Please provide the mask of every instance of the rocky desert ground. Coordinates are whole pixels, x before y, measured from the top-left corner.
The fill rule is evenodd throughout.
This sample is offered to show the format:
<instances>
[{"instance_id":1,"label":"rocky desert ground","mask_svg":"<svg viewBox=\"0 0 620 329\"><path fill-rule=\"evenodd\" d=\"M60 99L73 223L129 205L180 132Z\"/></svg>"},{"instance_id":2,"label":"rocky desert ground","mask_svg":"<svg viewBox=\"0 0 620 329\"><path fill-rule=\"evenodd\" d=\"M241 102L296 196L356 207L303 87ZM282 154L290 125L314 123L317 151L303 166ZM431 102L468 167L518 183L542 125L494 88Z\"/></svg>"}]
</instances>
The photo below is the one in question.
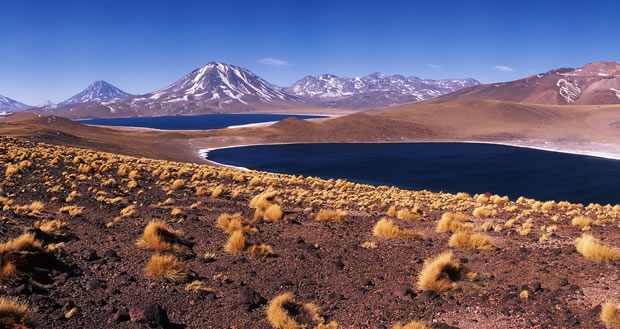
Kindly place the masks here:
<instances>
[{"instance_id":1,"label":"rocky desert ground","mask_svg":"<svg viewBox=\"0 0 620 329\"><path fill-rule=\"evenodd\" d=\"M0 327L19 328L325 328L618 328L620 221L620 205L576 204L523 197L514 200L482 191L475 195L400 190L392 187L363 185L341 180L326 180L120 155L92 149L47 144L20 138L1 137L0 154Z\"/></svg>"}]
</instances>

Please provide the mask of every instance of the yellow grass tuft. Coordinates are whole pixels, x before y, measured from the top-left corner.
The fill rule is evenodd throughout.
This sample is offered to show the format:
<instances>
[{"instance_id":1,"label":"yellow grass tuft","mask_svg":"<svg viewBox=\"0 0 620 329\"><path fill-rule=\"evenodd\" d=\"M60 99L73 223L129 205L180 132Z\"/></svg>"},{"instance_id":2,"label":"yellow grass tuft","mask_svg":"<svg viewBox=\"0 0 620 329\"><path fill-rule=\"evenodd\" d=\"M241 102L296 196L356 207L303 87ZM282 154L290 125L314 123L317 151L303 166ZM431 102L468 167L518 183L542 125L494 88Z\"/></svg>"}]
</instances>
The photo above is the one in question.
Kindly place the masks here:
<instances>
[{"instance_id":1,"label":"yellow grass tuft","mask_svg":"<svg viewBox=\"0 0 620 329\"><path fill-rule=\"evenodd\" d=\"M617 329L620 328L620 305L612 303L611 301L608 301L603 304L601 308L600 319L607 328L613 328Z\"/></svg>"},{"instance_id":2,"label":"yellow grass tuft","mask_svg":"<svg viewBox=\"0 0 620 329\"><path fill-rule=\"evenodd\" d=\"M121 210L120 213L121 217L128 217L133 216L136 212L136 205L129 205Z\"/></svg>"},{"instance_id":3,"label":"yellow grass tuft","mask_svg":"<svg viewBox=\"0 0 620 329\"><path fill-rule=\"evenodd\" d=\"M278 204L273 204L271 205L265 209L263 217L265 221L273 222L277 222L282 219L283 213L282 209L281 208Z\"/></svg>"},{"instance_id":4,"label":"yellow grass tuft","mask_svg":"<svg viewBox=\"0 0 620 329\"><path fill-rule=\"evenodd\" d=\"M498 248L493 245L489 237L485 235L479 234L475 234L469 235L464 232L455 232L451 237L448 244L451 247L468 249L489 250L494 250Z\"/></svg>"},{"instance_id":5,"label":"yellow grass tuft","mask_svg":"<svg viewBox=\"0 0 620 329\"><path fill-rule=\"evenodd\" d=\"M257 256L270 256L274 254L272 247L268 245L264 244L251 244L247 249L247 250L250 255Z\"/></svg>"},{"instance_id":6,"label":"yellow grass tuft","mask_svg":"<svg viewBox=\"0 0 620 329\"><path fill-rule=\"evenodd\" d=\"M5 176L8 178L12 176L20 173L21 171L18 164L8 164L5 171Z\"/></svg>"},{"instance_id":7,"label":"yellow grass tuft","mask_svg":"<svg viewBox=\"0 0 620 329\"><path fill-rule=\"evenodd\" d=\"M423 218L422 216L423 212L419 209L416 207L411 211L410 211L406 209L402 209L397 212L396 216L398 219L407 220L422 220Z\"/></svg>"},{"instance_id":8,"label":"yellow grass tuft","mask_svg":"<svg viewBox=\"0 0 620 329\"><path fill-rule=\"evenodd\" d=\"M49 233L53 233L64 227L66 227L66 222L64 222L58 219L54 219L56 220L48 220L38 221L34 223L34 227L42 231L43 232Z\"/></svg>"},{"instance_id":9,"label":"yellow grass tuft","mask_svg":"<svg viewBox=\"0 0 620 329\"><path fill-rule=\"evenodd\" d=\"M428 329L431 327L428 327L425 323L418 321L413 321L405 324L397 323L391 328L394 329Z\"/></svg>"},{"instance_id":10,"label":"yellow grass tuft","mask_svg":"<svg viewBox=\"0 0 620 329\"><path fill-rule=\"evenodd\" d=\"M519 295L520 297L521 298L527 300L529 298L529 294L528 290L522 290Z\"/></svg>"},{"instance_id":11,"label":"yellow grass tuft","mask_svg":"<svg viewBox=\"0 0 620 329\"><path fill-rule=\"evenodd\" d=\"M457 285L456 281L461 280L461 265L457 261L453 260L453 254L449 250L435 257L425 260L423 267L418 276L417 285L418 289L423 290L431 290L440 293L447 292L456 289Z\"/></svg>"},{"instance_id":12,"label":"yellow grass tuft","mask_svg":"<svg viewBox=\"0 0 620 329\"><path fill-rule=\"evenodd\" d=\"M362 246L360 247L368 249L373 249L377 248L377 244L374 242L368 241L366 241L360 245Z\"/></svg>"},{"instance_id":13,"label":"yellow grass tuft","mask_svg":"<svg viewBox=\"0 0 620 329\"><path fill-rule=\"evenodd\" d=\"M225 251L226 251L232 254L237 254L241 253L244 249L246 244L246 241L242 231L234 231L232 233L224 246Z\"/></svg>"},{"instance_id":14,"label":"yellow grass tuft","mask_svg":"<svg viewBox=\"0 0 620 329\"><path fill-rule=\"evenodd\" d=\"M318 221L334 221L338 222L342 221L343 217L347 215L346 211L339 210L323 209L316 214L315 219Z\"/></svg>"},{"instance_id":15,"label":"yellow grass tuft","mask_svg":"<svg viewBox=\"0 0 620 329\"><path fill-rule=\"evenodd\" d=\"M171 212L171 216L176 217L184 216L185 215L185 211L183 209L179 208L173 208Z\"/></svg>"},{"instance_id":16,"label":"yellow grass tuft","mask_svg":"<svg viewBox=\"0 0 620 329\"><path fill-rule=\"evenodd\" d=\"M482 207L478 207L474 209L473 214L474 216L482 218L494 216L498 213L497 212L496 210L489 207L483 206Z\"/></svg>"},{"instance_id":17,"label":"yellow grass tuft","mask_svg":"<svg viewBox=\"0 0 620 329\"><path fill-rule=\"evenodd\" d=\"M172 183L171 187L173 190L177 190L183 188L185 185L185 181L182 179L177 179Z\"/></svg>"},{"instance_id":18,"label":"yellow grass tuft","mask_svg":"<svg viewBox=\"0 0 620 329\"><path fill-rule=\"evenodd\" d=\"M61 213L66 213L70 215L71 217L75 217L81 215L83 211L83 209L82 207L74 206L64 206L59 209L60 214Z\"/></svg>"},{"instance_id":19,"label":"yellow grass tuft","mask_svg":"<svg viewBox=\"0 0 620 329\"><path fill-rule=\"evenodd\" d=\"M423 234L415 231L407 230L401 228L392 222L394 221L384 218L383 218L377 222L373 228L373 234L374 236L386 239L405 238L422 238Z\"/></svg>"},{"instance_id":20,"label":"yellow grass tuft","mask_svg":"<svg viewBox=\"0 0 620 329\"><path fill-rule=\"evenodd\" d=\"M177 253L183 249L179 244L181 233L182 232L173 230L164 222L154 220L147 224L141 237L137 240L136 244L140 247L149 248L157 252L168 252Z\"/></svg>"},{"instance_id":21,"label":"yellow grass tuft","mask_svg":"<svg viewBox=\"0 0 620 329\"><path fill-rule=\"evenodd\" d=\"M158 278L165 278L171 281L178 282L185 281L188 277L188 270L176 257L169 255L154 254L151 258L145 269L145 275Z\"/></svg>"},{"instance_id":22,"label":"yellow grass tuft","mask_svg":"<svg viewBox=\"0 0 620 329\"><path fill-rule=\"evenodd\" d=\"M301 303L296 301L292 293L287 292L273 298L269 303L267 307L267 319L272 326L277 329L304 329L308 328L331 329L338 329L338 324L334 322L325 323L324 318L320 316L318 306L312 303Z\"/></svg>"},{"instance_id":23,"label":"yellow grass tuft","mask_svg":"<svg viewBox=\"0 0 620 329\"><path fill-rule=\"evenodd\" d=\"M211 197L216 198L217 198L223 193L224 189L222 185L218 185L211 193Z\"/></svg>"},{"instance_id":24,"label":"yellow grass tuft","mask_svg":"<svg viewBox=\"0 0 620 329\"><path fill-rule=\"evenodd\" d=\"M438 222L435 231L438 233L450 232L469 231L473 231L473 224L469 223L463 223L470 220L467 216L461 213L455 213L449 212L443 214L441 218Z\"/></svg>"},{"instance_id":25,"label":"yellow grass tuft","mask_svg":"<svg viewBox=\"0 0 620 329\"><path fill-rule=\"evenodd\" d=\"M388 210L387 213L388 216L395 217L397 213L396 207L392 205Z\"/></svg>"},{"instance_id":26,"label":"yellow grass tuft","mask_svg":"<svg viewBox=\"0 0 620 329\"><path fill-rule=\"evenodd\" d=\"M576 216L571 222L571 224L574 226L578 226L583 229L590 226L592 223L592 219L588 217L582 216Z\"/></svg>"},{"instance_id":27,"label":"yellow grass tuft","mask_svg":"<svg viewBox=\"0 0 620 329\"><path fill-rule=\"evenodd\" d=\"M597 239L590 234L584 234L576 239L576 248L579 253L588 258L596 260L614 261L620 259L620 253L616 251L613 247L602 243Z\"/></svg>"},{"instance_id":28,"label":"yellow grass tuft","mask_svg":"<svg viewBox=\"0 0 620 329\"><path fill-rule=\"evenodd\" d=\"M36 324L34 317L29 309L28 305L20 301L16 298L8 297L0 297L0 327L5 328L34 328Z\"/></svg>"},{"instance_id":29,"label":"yellow grass tuft","mask_svg":"<svg viewBox=\"0 0 620 329\"><path fill-rule=\"evenodd\" d=\"M202 291L210 293L215 292L214 288L207 287L203 281L199 280L194 280L186 285L185 287L185 291L194 291L192 292Z\"/></svg>"}]
</instances>

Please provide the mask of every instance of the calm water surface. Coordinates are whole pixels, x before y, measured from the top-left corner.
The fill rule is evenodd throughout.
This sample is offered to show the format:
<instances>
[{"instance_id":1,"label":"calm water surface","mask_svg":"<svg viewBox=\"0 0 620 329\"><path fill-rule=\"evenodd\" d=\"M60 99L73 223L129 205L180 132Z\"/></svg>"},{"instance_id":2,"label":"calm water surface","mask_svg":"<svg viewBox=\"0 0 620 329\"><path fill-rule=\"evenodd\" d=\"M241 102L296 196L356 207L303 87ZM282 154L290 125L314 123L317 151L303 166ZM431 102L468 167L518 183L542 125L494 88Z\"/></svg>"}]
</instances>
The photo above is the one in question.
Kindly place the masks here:
<instances>
[{"instance_id":1,"label":"calm water surface","mask_svg":"<svg viewBox=\"0 0 620 329\"><path fill-rule=\"evenodd\" d=\"M231 126L277 121L290 117L294 117L304 119L324 117L325 116L311 115L268 114L206 114L208 115L186 116L169 116L147 117L115 118L103 118L83 120L77 120L84 124L136 127L141 127L168 130L197 130L225 128Z\"/></svg>"},{"instance_id":2,"label":"calm water surface","mask_svg":"<svg viewBox=\"0 0 620 329\"><path fill-rule=\"evenodd\" d=\"M593 157L497 145L464 143L398 143L394 144L301 144L256 146L222 149L209 152L208 158L219 163L266 171L327 178L345 178L352 181L377 185L395 186L406 189L423 189L453 193L466 192L471 194L488 192L508 196L513 199L523 196L540 200L563 200L580 203L620 204L620 161Z\"/></svg>"}]
</instances>

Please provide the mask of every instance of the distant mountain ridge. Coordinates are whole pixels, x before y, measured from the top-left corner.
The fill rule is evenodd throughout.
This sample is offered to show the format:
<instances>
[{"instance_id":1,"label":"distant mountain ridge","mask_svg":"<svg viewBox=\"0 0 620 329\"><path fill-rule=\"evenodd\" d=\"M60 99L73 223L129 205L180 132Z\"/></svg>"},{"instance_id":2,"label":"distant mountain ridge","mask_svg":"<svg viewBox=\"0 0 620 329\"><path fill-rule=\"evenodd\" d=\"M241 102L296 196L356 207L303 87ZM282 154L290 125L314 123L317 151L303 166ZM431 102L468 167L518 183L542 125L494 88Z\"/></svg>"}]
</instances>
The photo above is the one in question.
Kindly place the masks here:
<instances>
[{"instance_id":1,"label":"distant mountain ridge","mask_svg":"<svg viewBox=\"0 0 620 329\"><path fill-rule=\"evenodd\" d=\"M10 98L0 95L0 111L19 111L31 108L33 107Z\"/></svg>"},{"instance_id":2,"label":"distant mountain ridge","mask_svg":"<svg viewBox=\"0 0 620 329\"><path fill-rule=\"evenodd\" d=\"M331 74L325 74L318 76L306 76L284 90L290 93L327 106L336 107L368 108L382 106L392 105L422 100L442 95L467 87L479 85L478 81L474 79L450 79L438 80L422 79L414 76L408 77L397 75L386 76L379 71L368 76L351 78L341 77Z\"/></svg>"},{"instance_id":3,"label":"distant mountain ridge","mask_svg":"<svg viewBox=\"0 0 620 329\"><path fill-rule=\"evenodd\" d=\"M620 104L620 64L612 61L590 63L578 69L568 68L560 68L514 81L481 85L464 89L432 100L436 102L443 102L459 98L476 99L487 99L536 104L571 105L595 105Z\"/></svg>"}]
</instances>

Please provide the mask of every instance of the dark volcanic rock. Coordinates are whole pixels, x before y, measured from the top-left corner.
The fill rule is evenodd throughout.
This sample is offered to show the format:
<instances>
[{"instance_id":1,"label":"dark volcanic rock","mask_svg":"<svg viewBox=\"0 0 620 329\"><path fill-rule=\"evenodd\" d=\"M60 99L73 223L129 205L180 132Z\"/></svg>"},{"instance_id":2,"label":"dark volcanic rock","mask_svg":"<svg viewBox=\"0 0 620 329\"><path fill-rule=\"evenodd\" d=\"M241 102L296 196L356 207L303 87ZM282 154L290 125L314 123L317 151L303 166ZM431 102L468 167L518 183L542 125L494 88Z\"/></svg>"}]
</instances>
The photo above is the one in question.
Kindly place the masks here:
<instances>
[{"instance_id":1,"label":"dark volcanic rock","mask_svg":"<svg viewBox=\"0 0 620 329\"><path fill-rule=\"evenodd\" d=\"M166 312L160 305L156 304L151 304L149 305L140 305L132 307L129 311L129 314L131 321L139 323L144 323L150 328L155 328L164 326L169 323Z\"/></svg>"},{"instance_id":2,"label":"dark volcanic rock","mask_svg":"<svg viewBox=\"0 0 620 329\"><path fill-rule=\"evenodd\" d=\"M239 303L247 308L248 311L251 311L265 304L268 301L257 292L249 286L244 286L240 288L238 296L239 298Z\"/></svg>"}]
</instances>

